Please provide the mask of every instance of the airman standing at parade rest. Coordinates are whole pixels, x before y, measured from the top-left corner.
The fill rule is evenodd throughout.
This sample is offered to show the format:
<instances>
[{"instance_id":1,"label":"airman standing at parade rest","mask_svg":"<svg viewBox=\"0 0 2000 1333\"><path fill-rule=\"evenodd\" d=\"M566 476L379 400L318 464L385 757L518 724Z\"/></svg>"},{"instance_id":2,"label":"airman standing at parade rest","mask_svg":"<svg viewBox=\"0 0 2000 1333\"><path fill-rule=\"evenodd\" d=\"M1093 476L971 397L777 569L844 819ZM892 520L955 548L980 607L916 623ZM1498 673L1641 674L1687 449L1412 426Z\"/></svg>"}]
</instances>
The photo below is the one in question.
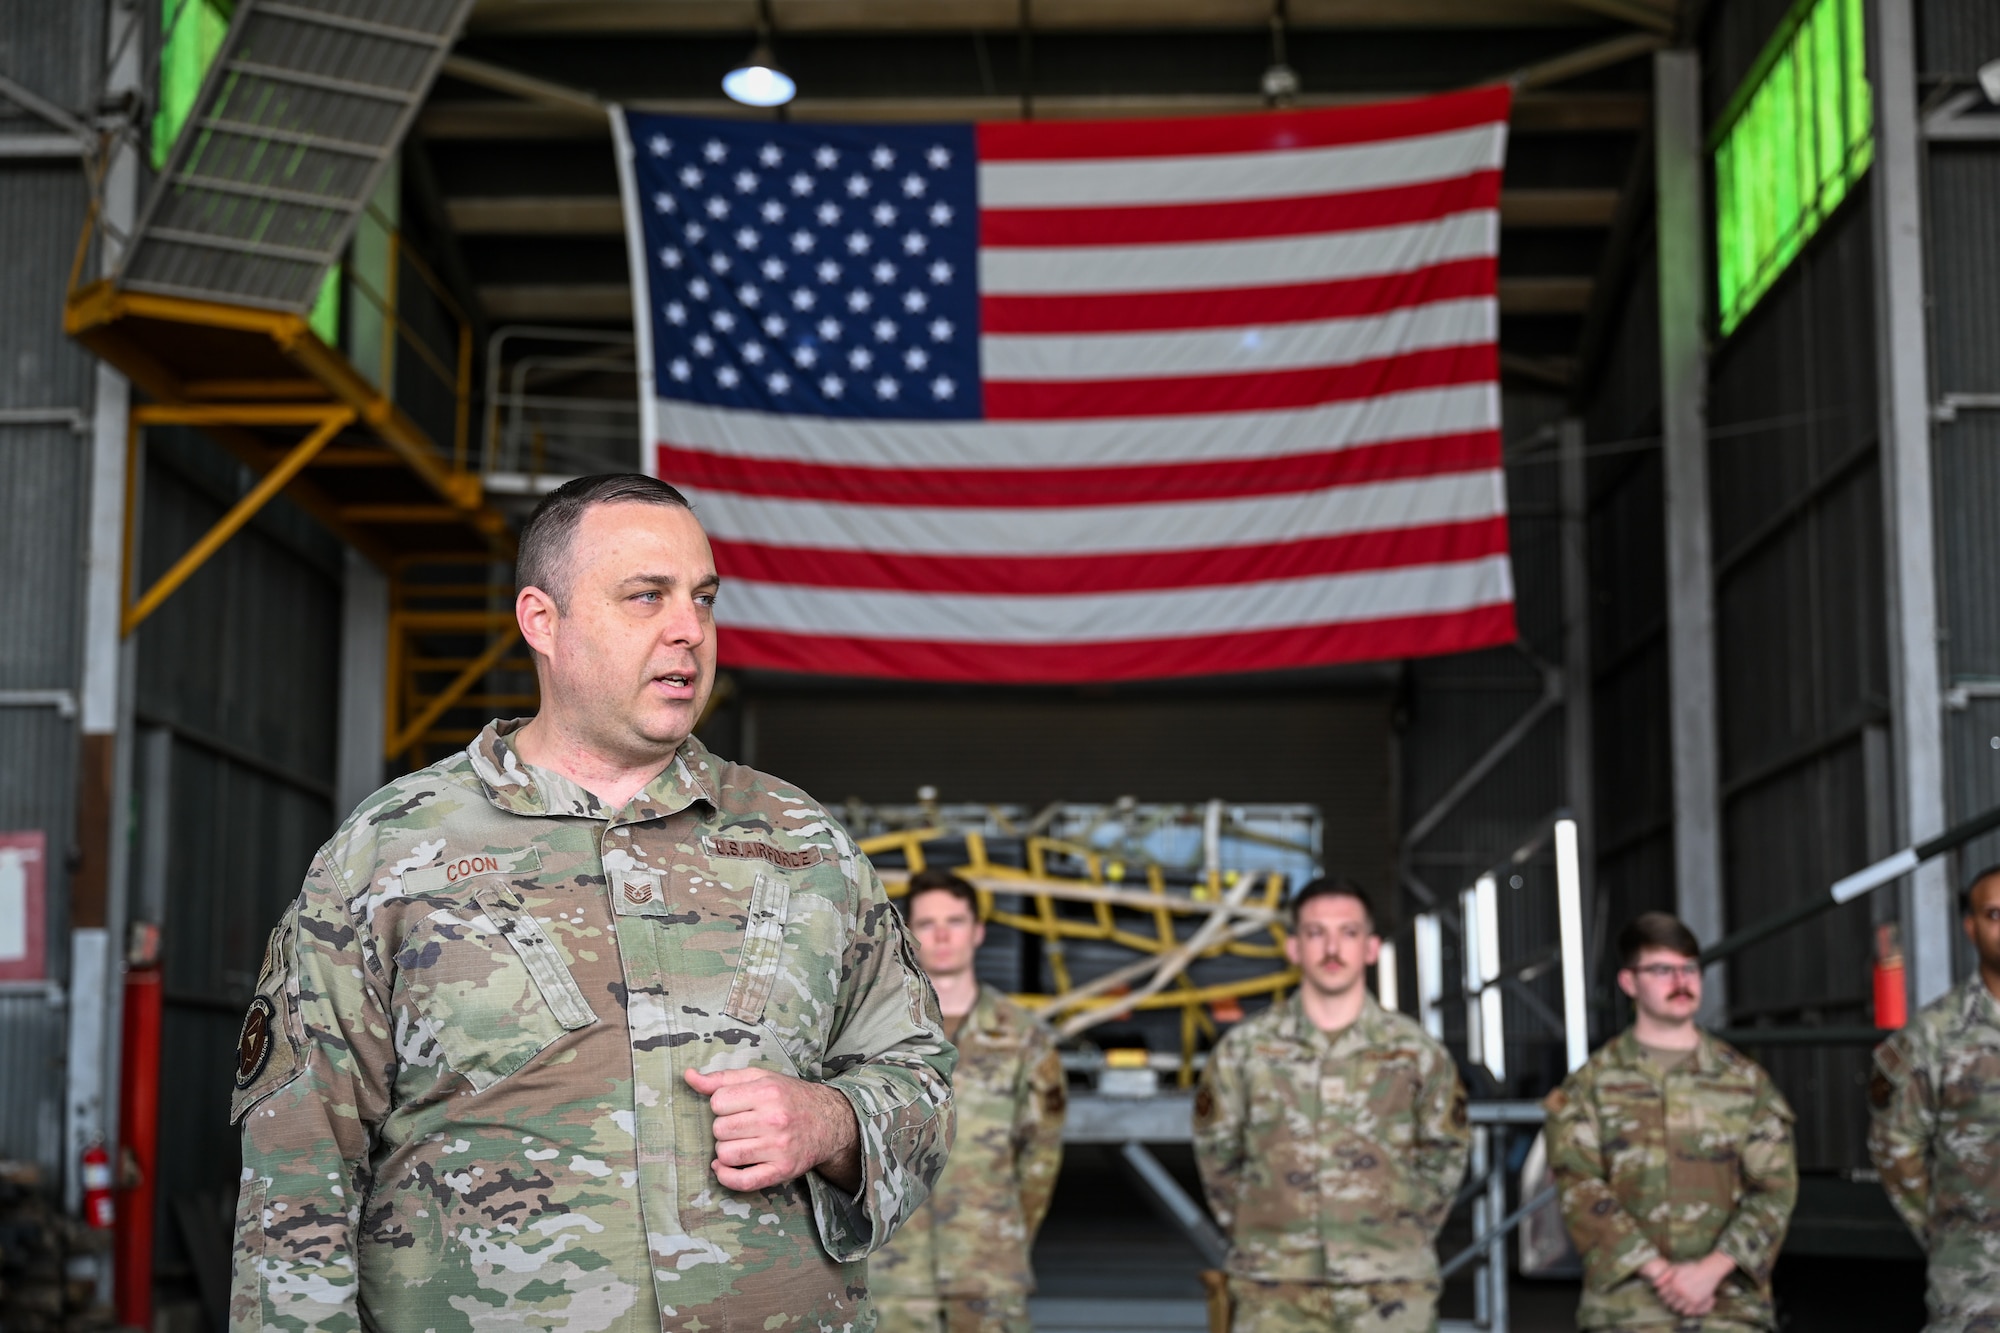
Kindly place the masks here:
<instances>
[{"instance_id":1,"label":"airman standing at parade rest","mask_svg":"<svg viewBox=\"0 0 2000 1333\"><path fill-rule=\"evenodd\" d=\"M1410 1018L1382 1009L1365 987L1366 969L1378 959L1380 941L1366 893L1345 881L1318 879L1302 887L1293 898L1286 954L1301 976L1296 994L1233 1028L1212 1052L1196 1096L1195 1154L1212 1210L1229 1237L1228 1283L1233 1333L1426 1333L1435 1328L1440 1283L1434 1243L1466 1168L1469 1146L1466 1094L1449 1054Z\"/></svg>"},{"instance_id":2,"label":"airman standing at parade rest","mask_svg":"<svg viewBox=\"0 0 2000 1333\"><path fill-rule=\"evenodd\" d=\"M913 874L903 908L921 963L937 991L947 1033L958 1047L959 1060L952 1079L957 1128L953 1152L930 1198L869 1262L870 1285L878 1307L878 1333L1032 1333L1027 1301L1034 1287L1029 1251L1049 1208L1059 1168L1066 1098L1063 1067L1051 1033L1033 1015L975 976L974 961L985 934L974 886L947 871L932 869Z\"/></svg>"},{"instance_id":3,"label":"airman standing at parade rest","mask_svg":"<svg viewBox=\"0 0 2000 1333\"><path fill-rule=\"evenodd\" d=\"M1738 1333L1776 1327L1769 1279L1798 1193L1791 1110L1762 1067L1695 1025L1703 991L1698 942L1677 918L1657 911L1639 917L1621 933L1619 986L1635 1002L1635 1025L1600 1049L1546 1100L1549 1160L1559 1188L1564 1219L1584 1263L1584 1288L1576 1318L1580 1329L1670 1329L1677 1333Z\"/></svg>"},{"instance_id":4,"label":"airman standing at parade rest","mask_svg":"<svg viewBox=\"0 0 2000 1333\"><path fill-rule=\"evenodd\" d=\"M1978 967L1964 982L1924 1009L1908 1027L1877 1048L1870 1094L1872 1116L1868 1148L1890 1198L1928 1255L1928 1333L2000 1333L2000 998L2000 865L1977 873L1961 896L1962 923L1978 957Z\"/></svg>"},{"instance_id":5,"label":"airman standing at parade rest","mask_svg":"<svg viewBox=\"0 0 2000 1333\"><path fill-rule=\"evenodd\" d=\"M865 856L825 809L776 779L713 756L692 734L714 682L716 571L705 533L678 491L646 476L596 476L570 481L547 496L522 532L516 616L540 672L542 709L532 721L489 724L466 748L369 796L314 858L300 894L275 931L241 1037L233 1113L243 1145L230 1323L235 1333L406 1333L545 1328L602 1333L802 1332L873 1326L864 1258L923 1202L950 1149L952 1049L897 914Z\"/></svg>"}]
</instances>

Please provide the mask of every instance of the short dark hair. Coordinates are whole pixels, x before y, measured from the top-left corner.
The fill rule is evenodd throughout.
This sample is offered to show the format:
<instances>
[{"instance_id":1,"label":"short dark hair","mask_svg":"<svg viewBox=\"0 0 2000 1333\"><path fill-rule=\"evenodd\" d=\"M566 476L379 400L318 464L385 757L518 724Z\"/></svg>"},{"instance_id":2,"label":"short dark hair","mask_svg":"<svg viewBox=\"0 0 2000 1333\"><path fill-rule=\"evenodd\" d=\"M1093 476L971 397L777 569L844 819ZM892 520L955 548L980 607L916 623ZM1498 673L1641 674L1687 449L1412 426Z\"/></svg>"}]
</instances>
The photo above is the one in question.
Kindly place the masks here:
<instances>
[{"instance_id":1,"label":"short dark hair","mask_svg":"<svg viewBox=\"0 0 2000 1333\"><path fill-rule=\"evenodd\" d=\"M1959 901L1962 917L1969 917L1974 913L1973 894L1980 884L1989 878L2000 875L2000 864L1992 864L1978 871L1967 880L1959 895Z\"/></svg>"},{"instance_id":2,"label":"short dark hair","mask_svg":"<svg viewBox=\"0 0 2000 1333\"><path fill-rule=\"evenodd\" d=\"M1689 958L1699 958L1701 950L1696 936L1676 915L1662 911L1648 911L1636 917L1622 929L1616 941L1622 968L1635 968L1641 954L1648 949L1667 950Z\"/></svg>"},{"instance_id":3,"label":"short dark hair","mask_svg":"<svg viewBox=\"0 0 2000 1333\"><path fill-rule=\"evenodd\" d=\"M1295 928L1305 904L1317 899L1331 897L1347 897L1359 902L1372 934L1379 934L1374 906L1368 893L1356 883L1344 878L1323 876L1305 883L1290 896L1286 908L1291 923Z\"/></svg>"},{"instance_id":4,"label":"short dark hair","mask_svg":"<svg viewBox=\"0 0 2000 1333\"><path fill-rule=\"evenodd\" d=\"M907 892L900 902L906 918L919 894L930 892L946 892L969 907L976 921L980 915L977 891L973 885L953 872L939 867L930 867L911 874Z\"/></svg>"},{"instance_id":5,"label":"short dark hair","mask_svg":"<svg viewBox=\"0 0 2000 1333\"><path fill-rule=\"evenodd\" d=\"M653 477L636 473L608 473L574 477L543 496L521 530L516 561L516 589L534 586L549 594L560 609L565 609L572 579L571 558L575 533L586 511L596 506L615 503L637 503L678 507L692 512L692 505L678 489Z\"/></svg>"}]
</instances>

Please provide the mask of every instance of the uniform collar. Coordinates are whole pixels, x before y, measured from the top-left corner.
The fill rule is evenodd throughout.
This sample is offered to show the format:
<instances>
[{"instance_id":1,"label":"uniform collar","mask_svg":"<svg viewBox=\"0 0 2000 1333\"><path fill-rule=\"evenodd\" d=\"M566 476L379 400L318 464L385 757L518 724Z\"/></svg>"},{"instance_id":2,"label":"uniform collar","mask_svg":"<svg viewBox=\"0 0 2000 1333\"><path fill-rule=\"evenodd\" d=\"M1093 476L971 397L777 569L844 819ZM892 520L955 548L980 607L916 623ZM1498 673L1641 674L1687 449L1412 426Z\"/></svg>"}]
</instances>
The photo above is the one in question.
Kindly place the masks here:
<instances>
[{"instance_id":1,"label":"uniform collar","mask_svg":"<svg viewBox=\"0 0 2000 1333\"><path fill-rule=\"evenodd\" d=\"M1364 989L1362 1008L1354 1023L1333 1033L1319 1028L1305 1012L1301 992L1296 989L1286 1003L1279 1021L1280 1034L1286 1039L1326 1053L1339 1053L1350 1044L1364 1046L1376 1044L1383 1036L1385 1013L1372 994Z\"/></svg>"},{"instance_id":2,"label":"uniform collar","mask_svg":"<svg viewBox=\"0 0 2000 1333\"><path fill-rule=\"evenodd\" d=\"M1609 1047L1615 1063L1656 1076L1662 1071L1647 1055L1645 1049L1637 1038L1635 1026L1626 1029ZM1706 1031L1698 1028L1698 1042L1692 1053L1692 1060L1680 1068L1694 1074L1711 1075L1721 1071L1722 1060L1717 1039Z\"/></svg>"},{"instance_id":3,"label":"uniform collar","mask_svg":"<svg viewBox=\"0 0 2000 1333\"><path fill-rule=\"evenodd\" d=\"M978 987L974 1006L966 1013L960 1028L961 1034L973 1031L991 1033L1001 1028L1002 1014L1000 1007L1001 993L990 985L981 982Z\"/></svg>"},{"instance_id":4,"label":"uniform collar","mask_svg":"<svg viewBox=\"0 0 2000 1333\"><path fill-rule=\"evenodd\" d=\"M2000 1004L1986 987L1977 966L1961 985L1962 996L1959 1011L1963 1028L1983 1026L2000 1028Z\"/></svg>"},{"instance_id":5,"label":"uniform collar","mask_svg":"<svg viewBox=\"0 0 2000 1333\"><path fill-rule=\"evenodd\" d=\"M616 826L674 815L700 799L717 808L715 759L695 737L687 738L661 773L631 798L622 810L612 812L593 794L561 774L521 760L512 739L528 719L490 722L468 745L465 751L490 803L508 813L532 817L573 816L610 820Z\"/></svg>"}]
</instances>

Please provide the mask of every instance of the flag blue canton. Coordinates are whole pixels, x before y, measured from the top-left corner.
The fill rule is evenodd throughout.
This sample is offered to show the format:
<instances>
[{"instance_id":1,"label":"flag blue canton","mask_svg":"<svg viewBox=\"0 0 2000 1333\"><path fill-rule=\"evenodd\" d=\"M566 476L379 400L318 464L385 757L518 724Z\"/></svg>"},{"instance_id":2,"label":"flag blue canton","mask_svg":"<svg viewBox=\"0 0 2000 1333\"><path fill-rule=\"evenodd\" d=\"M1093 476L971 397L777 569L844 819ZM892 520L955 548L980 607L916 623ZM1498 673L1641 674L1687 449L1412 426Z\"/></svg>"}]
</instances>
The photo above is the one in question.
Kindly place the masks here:
<instances>
[{"instance_id":1,"label":"flag blue canton","mask_svg":"<svg viewBox=\"0 0 2000 1333\"><path fill-rule=\"evenodd\" d=\"M645 242L656 390L663 397L744 409L853 418L971 419L980 417L975 143L971 126L851 126L722 121L628 113L637 201Z\"/></svg>"}]
</instances>

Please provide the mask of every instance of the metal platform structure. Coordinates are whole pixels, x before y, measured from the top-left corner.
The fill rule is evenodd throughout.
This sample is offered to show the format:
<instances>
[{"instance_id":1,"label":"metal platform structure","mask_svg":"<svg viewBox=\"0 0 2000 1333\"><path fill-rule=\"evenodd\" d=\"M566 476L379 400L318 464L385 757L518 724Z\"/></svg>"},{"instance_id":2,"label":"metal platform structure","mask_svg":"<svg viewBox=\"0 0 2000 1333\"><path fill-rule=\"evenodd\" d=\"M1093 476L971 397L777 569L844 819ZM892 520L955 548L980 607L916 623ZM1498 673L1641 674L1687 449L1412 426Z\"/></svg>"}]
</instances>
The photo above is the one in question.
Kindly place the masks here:
<instances>
[{"instance_id":1,"label":"metal platform structure","mask_svg":"<svg viewBox=\"0 0 2000 1333\"><path fill-rule=\"evenodd\" d=\"M464 738L441 725L452 708L499 702L473 693L516 644L507 571L515 545L509 518L487 500L472 449L472 322L447 289L379 214L387 254L376 284L349 273L348 286L382 328L379 365L360 366L314 331L309 316L328 274L339 263L471 8L470 0L243 0L131 235L110 237L120 258L107 278L81 283L93 246L107 239L96 207L77 247L65 313L65 330L128 378L149 399L130 407L127 434L127 549L119 628L127 637L272 499L281 493L385 574L390 596L383 758L423 761ZM198 427L258 478L219 522L147 588L132 587L140 454L148 428ZM531 691L513 705L532 710Z\"/></svg>"}]
</instances>

